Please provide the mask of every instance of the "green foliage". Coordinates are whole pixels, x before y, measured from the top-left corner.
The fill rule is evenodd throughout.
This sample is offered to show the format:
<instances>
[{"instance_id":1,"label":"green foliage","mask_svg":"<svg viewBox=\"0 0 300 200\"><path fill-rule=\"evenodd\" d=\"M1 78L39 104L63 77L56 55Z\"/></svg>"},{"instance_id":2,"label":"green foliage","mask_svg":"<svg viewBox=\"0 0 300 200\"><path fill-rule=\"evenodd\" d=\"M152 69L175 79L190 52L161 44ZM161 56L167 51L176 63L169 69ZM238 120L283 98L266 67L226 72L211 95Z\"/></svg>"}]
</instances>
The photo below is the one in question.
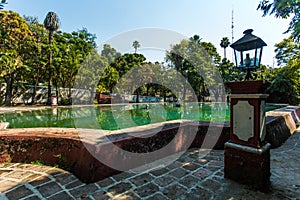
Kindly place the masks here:
<instances>
[{"instance_id":1,"label":"green foliage","mask_svg":"<svg viewBox=\"0 0 300 200\"><path fill-rule=\"evenodd\" d=\"M286 69L282 69L284 70L280 70L280 74L279 72L273 81L272 81L270 86L268 87L267 92L270 95L268 99L269 102L280 103L287 103L292 105L296 105L299 104L299 97L297 97L297 92L294 87L295 84L291 78L287 76L287 72Z\"/></svg>"},{"instance_id":2,"label":"green foliage","mask_svg":"<svg viewBox=\"0 0 300 200\"><path fill-rule=\"evenodd\" d=\"M283 18L286 19L292 16L291 23L290 21L289 27L286 33L291 33L296 41L299 41L300 37L300 1L298 0L273 0L273 3L268 0L262 0L259 4L257 9L262 10L263 12L263 16L265 16L268 14L272 15L273 14L277 17Z\"/></svg>"},{"instance_id":3,"label":"green foliage","mask_svg":"<svg viewBox=\"0 0 300 200\"><path fill-rule=\"evenodd\" d=\"M90 102L93 102L93 89L97 88L98 92L115 92L119 89L115 87L120 81L129 93L140 95L155 95L166 96L173 95L182 86L187 83L192 87L199 99L212 94L217 97L224 96L220 83L216 80L222 78L224 82L240 80L244 77L244 73L239 71L226 57L225 52L230 43L227 37L222 38L221 45L224 49L224 57L223 61L212 43L203 41L197 34L187 40L183 40L178 44L173 44L170 51L166 53L166 64L158 63L145 63L146 59L143 54L132 53L122 54L108 44L104 45L100 56L96 50L96 37L85 28L69 33L55 30L59 27L59 21L55 13L50 15L48 19L44 21L46 26L40 24L37 18L28 16L20 17L17 13L10 11L0 11L0 44L0 80L6 82L8 86L4 100L6 104L10 105L11 100L16 94L13 89L17 86L20 91L23 84L28 84L36 86L40 84L45 85L49 82L49 75L54 74L51 83L57 87L69 88L68 97L59 100L60 104L66 105L71 103L71 88L79 88L91 90ZM259 71L255 73L258 79L268 80L271 84L268 90L270 94L270 101L277 102L284 102L292 104L299 104L300 72L300 46L294 36L286 39L276 45L276 57L281 68L275 69L262 65ZM297 4L286 5L281 2L273 8L273 4L266 1L261 1L260 9L269 9L270 14L277 12L279 7L283 11L289 12L289 8ZM136 52L140 45L137 40L132 44ZM171 91L166 85L174 85L175 91ZM31 103L35 103L35 92L33 92ZM49 53L53 61L49 68ZM178 72L185 78L184 82L179 78ZM131 73L130 77L126 75L131 69ZM174 79L178 80L178 84L174 84ZM151 80L155 83L147 83ZM215 67L219 71L214 71ZM270 12L272 7L274 11ZM51 34L51 43L49 39Z\"/></svg>"},{"instance_id":4,"label":"green foliage","mask_svg":"<svg viewBox=\"0 0 300 200\"><path fill-rule=\"evenodd\" d=\"M32 161L30 164L41 166L45 166L44 162L41 160L35 160L37 161Z\"/></svg>"},{"instance_id":5,"label":"green foliage","mask_svg":"<svg viewBox=\"0 0 300 200\"><path fill-rule=\"evenodd\" d=\"M19 87L23 84L29 84L35 86L39 84L46 84L49 80L49 75L53 73L53 84L57 87L72 87L78 70L81 66L81 64L96 46L95 40L96 36L90 33L84 28L75 32L69 33L62 32L52 33L55 40L49 46L49 35L47 30L43 24L40 24L36 17L24 16L24 19L16 13L12 11L0 11L0 20L1 24L0 31L0 43L2 44L0 48L0 80L6 82L8 87L5 93L5 101L6 105L10 105L12 97L16 94L13 89L15 86ZM50 29L52 31L58 27L59 22L51 25L54 19L49 20L48 28L53 25ZM32 100L32 104L36 103L36 94L35 87L33 87ZM49 69L49 53L53 62Z\"/></svg>"},{"instance_id":6,"label":"green foliage","mask_svg":"<svg viewBox=\"0 0 300 200\"><path fill-rule=\"evenodd\" d=\"M34 40L32 33L29 29L24 19L19 16L19 14L12 11L0 11L0 25L1 23L0 32L0 45L1 43L0 52L0 63L1 77L5 81L7 85L5 95L5 105L10 106L12 102L13 92L13 87L18 80L22 79L21 74L28 70L27 66L23 64L24 57L28 51L28 46L30 46Z\"/></svg>"},{"instance_id":7,"label":"green foliage","mask_svg":"<svg viewBox=\"0 0 300 200\"><path fill-rule=\"evenodd\" d=\"M3 9L5 4L6 4L6 0L1 0L0 5L0 10L2 10Z\"/></svg>"},{"instance_id":8,"label":"green foliage","mask_svg":"<svg viewBox=\"0 0 300 200\"><path fill-rule=\"evenodd\" d=\"M270 94L269 100L273 102L281 102L296 105L300 104L300 57L299 46L300 48L299 42L293 41L292 37L290 37L277 44L276 45L276 56L278 63L282 68L271 70L273 71L269 79L271 86L267 89Z\"/></svg>"},{"instance_id":9,"label":"green foliage","mask_svg":"<svg viewBox=\"0 0 300 200\"><path fill-rule=\"evenodd\" d=\"M290 60L300 60L300 43L298 42L299 43L294 42L292 37L290 37L285 39L279 43L275 45L276 49L275 48L276 58L279 66L284 66L288 64Z\"/></svg>"},{"instance_id":10,"label":"green foliage","mask_svg":"<svg viewBox=\"0 0 300 200\"><path fill-rule=\"evenodd\" d=\"M188 40L183 40L178 44L173 45L171 51L167 52L167 61L170 62L171 68L174 68L184 76L188 82L192 87L199 100L208 95L208 88L218 97L224 92L217 89L220 86L217 80L220 80L221 78L216 70L216 66L218 66L221 58L213 44L208 42L202 42L200 36L196 35ZM186 90L182 93L185 94ZM182 97L185 99L185 96Z\"/></svg>"},{"instance_id":11,"label":"green foliage","mask_svg":"<svg viewBox=\"0 0 300 200\"><path fill-rule=\"evenodd\" d=\"M101 51L101 55L106 57L110 65L111 64L115 61L115 60L121 56L121 53L117 52L116 49L112 48L109 44L104 44L103 46L103 50Z\"/></svg>"},{"instance_id":12,"label":"green foliage","mask_svg":"<svg viewBox=\"0 0 300 200\"><path fill-rule=\"evenodd\" d=\"M227 59L225 57L219 65L218 64L218 69L222 77L224 83L225 82L238 81L244 78L244 73L240 72L234 64L235 63L229 62L231 61Z\"/></svg>"}]
</instances>

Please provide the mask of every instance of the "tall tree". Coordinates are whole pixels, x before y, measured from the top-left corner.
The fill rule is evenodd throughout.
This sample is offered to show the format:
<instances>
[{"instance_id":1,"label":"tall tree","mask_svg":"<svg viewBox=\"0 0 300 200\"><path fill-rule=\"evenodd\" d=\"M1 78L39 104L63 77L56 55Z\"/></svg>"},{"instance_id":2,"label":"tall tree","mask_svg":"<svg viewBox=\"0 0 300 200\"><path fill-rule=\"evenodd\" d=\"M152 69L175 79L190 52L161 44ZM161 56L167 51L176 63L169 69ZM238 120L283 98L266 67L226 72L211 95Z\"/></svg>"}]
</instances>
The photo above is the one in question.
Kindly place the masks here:
<instances>
[{"instance_id":1,"label":"tall tree","mask_svg":"<svg viewBox=\"0 0 300 200\"><path fill-rule=\"evenodd\" d=\"M292 37L290 37L285 39L279 43L275 45L276 49L275 50L277 62L278 65L282 67L282 66L286 66L289 62L291 60L300 59L300 43L294 42Z\"/></svg>"},{"instance_id":2,"label":"tall tree","mask_svg":"<svg viewBox=\"0 0 300 200\"><path fill-rule=\"evenodd\" d=\"M273 2L270 2L270 0L261 0L259 4L257 9L263 11L263 16L265 16L268 14L272 15L273 14L274 14L276 18L282 18L286 19L292 16L289 26L286 32L287 33L291 33L296 41L300 41L300 1L298 0L273 0Z\"/></svg>"},{"instance_id":3,"label":"tall tree","mask_svg":"<svg viewBox=\"0 0 300 200\"><path fill-rule=\"evenodd\" d=\"M115 60L121 56L121 53L117 52L117 50L113 48L108 44L104 44L103 46L103 50L101 51L101 55L106 57L107 58L109 63L111 64L111 63L115 62Z\"/></svg>"},{"instance_id":4,"label":"tall tree","mask_svg":"<svg viewBox=\"0 0 300 200\"><path fill-rule=\"evenodd\" d=\"M69 103L71 99L71 89L73 86L74 80L79 69L84 61L91 52L94 51L94 47L93 43L95 43L94 39L90 38L92 34L87 31L87 29L83 29L84 31L80 30L69 33L58 31L55 35L54 55L55 55L53 65L55 72L53 77L53 81L56 87L69 88L68 95Z\"/></svg>"},{"instance_id":5,"label":"tall tree","mask_svg":"<svg viewBox=\"0 0 300 200\"><path fill-rule=\"evenodd\" d=\"M230 43L228 37L223 37L220 44L221 47L224 48L224 58L226 58L226 48L228 47Z\"/></svg>"},{"instance_id":6,"label":"tall tree","mask_svg":"<svg viewBox=\"0 0 300 200\"><path fill-rule=\"evenodd\" d=\"M92 101L95 96L94 97L94 92L97 87L97 83L98 85L101 76L104 72L105 68L108 64L107 59L103 56L99 55L97 51L94 49L92 49L89 54L82 63L80 67L76 76L76 79L74 83L74 88L89 90L90 96L89 103L92 103ZM73 95L73 100L78 103L81 103L77 101L81 101L79 97Z\"/></svg>"},{"instance_id":7,"label":"tall tree","mask_svg":"<svg viewBox=\"0 0 300 200\"><path fill-rule=\"evenodd\" d=\"M33 85L33 90L31 98L31 104L35 104L37 101L37 85L40 83L46 83L45 74L47 73L48 53L46 46L48 42L47 31L44 26L44 25L39 23L37 17L24 16L24 18L35 39L31 46L27 47L28 51L25 55L23 63L28 66L29 70L23 75L26 80L26 83Z\"/></svg>"},{"instance_id":8,"label":"tall tree","mask_svg":"<svg viewBox=\"0 0 300 200\"><path fill-rule=\"evenodd\" d=\"M166 60L170 62L171 66L181 73L192 87L199 99L204 97L208 95L208 87L212 88L211 92L215 92L214 93L217 99L221 93L213 89L218 87L211 87L217 84L216 80L216 72L213 66L218 65L220 61L220 57L215 48L213 44L209 42L202 42L199 36L196 35L188 40L183 40L178 44L172 45L171 51L167 52ZM186 90L188 85L187 86L187 82L183 82L183 99L185 99ZM203 76L206 76L204 81Z\"/></svg>"},{"instance_id":9,"label":"tall tree","mask_svg":"<svg viewBox=\"0 0 300 200\"><path fill-rule=\"evenodd\" d=\"M49 58L48 75L48 94L47 105L51 105L51 89L52 71L52 52L51 48L53 41L53 36L54 32L58 30L60 25L59 24L59 19L55 12L49 12L48 13L44 21L44 25L45 27L49 32L49 45L50 49Z\"/></svg>"},{"instance_id":10,"label":"tall tree","mask_svg":"<svg viewBox=\"0 0 300 200\"><path fill-rule=\"evenodd\" d=\"M13 87L16 83L16 79L20 79L19 71L24 70L26 66L23 63L23 55L26 51L25 50L26 47L31 45L31 41L33 40L32 34L23 18L20 17L19 14L12 11L0 11L0 45L0 66L1 76L6 83L5 101L5 105L10 106L12 102L13 92Z\"/></svg>"},{"instance_id":11,"label":"tall tree","mask_svg":"<svg viewBox=\"0 0 300 200\"><path fill-rule=\"evenodd\" d=\"M275 45L276 47L276 56L278 63L282 68L278 69L276 74L271 82L272 84L269 91L271 93L270 97L276 97L278 93L284 92L283 98L284 96L286 99L281 98L280 101L285 100L285 103L295 104L296 105L300 103L300 49L299 51L300 46L300 42L294 42L291 37L290 37ZM282 84L287 83L289 84Z\"/></svg>"},{"instance_id":12,"label":"tall tree","mask_svg":"<svg viewBox=\"0 0 300 200\"><path fill-rule=\"evenodd\" d=\"M139 42L136 40L135 40L132 45L134 47L135 51L135 53L137 53L137 49L141 46Z\"/></svg>"}]
</instances>

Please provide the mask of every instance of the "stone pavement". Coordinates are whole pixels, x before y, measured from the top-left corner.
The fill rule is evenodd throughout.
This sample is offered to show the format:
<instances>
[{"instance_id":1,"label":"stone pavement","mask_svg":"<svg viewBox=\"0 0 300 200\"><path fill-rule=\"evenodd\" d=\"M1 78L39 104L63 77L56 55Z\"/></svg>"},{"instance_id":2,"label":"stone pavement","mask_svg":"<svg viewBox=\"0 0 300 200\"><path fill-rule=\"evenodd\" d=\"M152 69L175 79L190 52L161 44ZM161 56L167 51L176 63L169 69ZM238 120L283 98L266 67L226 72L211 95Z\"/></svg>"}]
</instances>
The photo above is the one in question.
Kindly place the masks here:
<instances>
[{"instance_id":1,"label":"stone pavement","mask_svg":"<svg viewBox=\"0 0 300 200\"><path fill-rule=\"evenodd\" d=\"M299 165L300 161L300 127L281 147L271 150L271 183L272 187L270 192L266 194L255 190L248 186L242 185L230 180L224 179L223 166L223 150L215 150L211 151L204 157L199 157L200 149L192 149L187 152L176 161L170 165L160 169L137 174L130 172L126 172L110 177L98 182L90 184L84 184L71 174L63 170L52 167L27 164L13 163L4 163L0 164L0 200L13 199L33 200L38 199L56 199L60 200L71 199L159 199L230 199L300 199L300 169Z\"/></svg>"}]
</instances>

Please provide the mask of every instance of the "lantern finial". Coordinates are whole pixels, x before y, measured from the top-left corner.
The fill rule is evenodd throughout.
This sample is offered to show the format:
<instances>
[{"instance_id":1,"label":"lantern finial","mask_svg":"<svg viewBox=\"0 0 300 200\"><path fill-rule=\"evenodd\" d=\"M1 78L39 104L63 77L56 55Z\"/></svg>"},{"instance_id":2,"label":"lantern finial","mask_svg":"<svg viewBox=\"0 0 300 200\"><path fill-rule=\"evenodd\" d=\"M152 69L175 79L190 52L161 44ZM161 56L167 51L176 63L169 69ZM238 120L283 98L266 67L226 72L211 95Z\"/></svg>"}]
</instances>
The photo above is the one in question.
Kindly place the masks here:
<instances>
[{"instance_id":1,"label":"lantern finial","mask_svg":"<svg viewBox=\"0 0 300 200\"><path fill-rule=\"evenodd\" d=\"M248 34L252 34L253 30L254 29L248 29L244 31L243 34L248 35Z\"/></svg>"}]
</instances>

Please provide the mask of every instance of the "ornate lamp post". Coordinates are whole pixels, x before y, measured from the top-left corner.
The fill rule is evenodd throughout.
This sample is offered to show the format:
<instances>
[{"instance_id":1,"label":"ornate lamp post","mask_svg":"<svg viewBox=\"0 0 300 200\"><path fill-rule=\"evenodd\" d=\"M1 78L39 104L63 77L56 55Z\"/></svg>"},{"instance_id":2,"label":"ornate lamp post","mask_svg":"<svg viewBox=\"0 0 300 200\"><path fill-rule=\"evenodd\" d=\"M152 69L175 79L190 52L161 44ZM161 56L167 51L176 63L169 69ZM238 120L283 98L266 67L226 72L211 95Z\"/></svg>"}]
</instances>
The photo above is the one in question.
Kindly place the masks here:
<instances>
[{"instance_id":1,"label":"ornate lamp post","mask_svg":"<svg viewBox=\"0 0 300 200\"><path fill-rule=\"evenodd\" d=\"M262 40L262 39L252 34L253 30L251 29L247 29L249 30L244 31L244 36L231 45L230 45L234 50L235 60L237 68L242 69L240 70L246 71L246 75L245 80L253 79L252 74L251 76L251 71L255 71L260 65L263 47L268 45Z\"/></svg>"},{"instance_id":2,"label":"ornate lamp post","mask_svg":"<svg viewBox=\"0 0 300 200\"><path fill-rule=\"evenodd\" d=\"M266 128L265 125L265 100L268 95L264 94L267 84L265 81L242 81L240 82L230 82L225 84L231 89L230 100L230 109L231 113L230 120L230 140L225 145L224 158L224 174L225 178L229 178L244 184L249 184L262 191L267 190L270 182L270 144L265 141ZM246 75L245 80L248 80L252 78L251 71L255 70L259 67L261 59L262 49L267 44L261 39L251 34L253 30L249 29L244 32L245 35L240 39L231 45L235 52L236 66L246 71Z\"/></svg>"}]
</instances>

